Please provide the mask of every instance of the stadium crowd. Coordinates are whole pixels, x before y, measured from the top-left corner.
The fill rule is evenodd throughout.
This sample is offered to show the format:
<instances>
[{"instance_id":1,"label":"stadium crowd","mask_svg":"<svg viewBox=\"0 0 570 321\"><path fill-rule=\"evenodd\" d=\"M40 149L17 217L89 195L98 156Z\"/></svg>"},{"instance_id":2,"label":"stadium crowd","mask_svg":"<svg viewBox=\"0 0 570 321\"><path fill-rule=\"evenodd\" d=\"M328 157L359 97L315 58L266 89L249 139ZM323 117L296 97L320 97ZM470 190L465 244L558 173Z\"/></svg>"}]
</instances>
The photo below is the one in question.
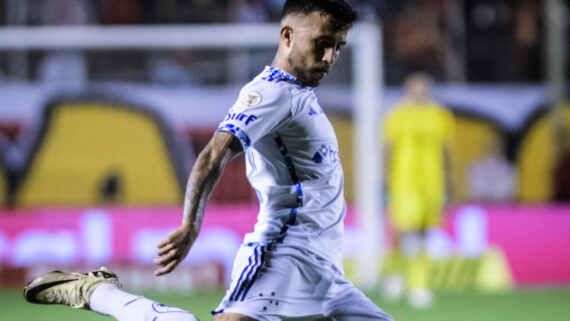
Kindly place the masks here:
<instances>
[{"instance_id":1,"label":"stadium crowd","mask_svg":"<svg viewBox=\"0 0 570 321\"><path fill-rule=\"evenodd\" d=\"M508 0L493 1L397 0L380 1L352 0L351 4L359 11L361 20L381 20L385 30L386 79L388 84L399 85L408 73L420 70L428 72L438 81L462 82L466 81L485 82L535 82L544 78L541 52L545 39L542 24L542 2L537 0L512 1ZM214 1L192 0L185 1L171 0L157 1L119 0L115 1L101 0L0 1L0 11L8 14L0 16L0 25L67 25L90 24L113 25L209 23L257 23L278 21L283 0L244 0L236 1L218 0ZM131 81L161 80L159 64L167 60L182 71L176 81L191 83L218 83L230 81L243 81L252 75L244 75L245 79L228 79L223 62L228 59L228 53L181 50L166 56L150 52L142 53L90 52L83 58L85 66L81 66L81 57L68 54L53 61L63 60L76 65L77 76L93 80L107 80L111 77ZM14 75L9 66L10 59L0 66L0 80L15 77L27 79L41 79L49 76L50 69L40 64L50 53L32 53L26 58L31 66L21 75ZM204 79L193 64L206 64L216 75ZM29 9L22 15L22 8Z\"/></svg>"}]
</instances>

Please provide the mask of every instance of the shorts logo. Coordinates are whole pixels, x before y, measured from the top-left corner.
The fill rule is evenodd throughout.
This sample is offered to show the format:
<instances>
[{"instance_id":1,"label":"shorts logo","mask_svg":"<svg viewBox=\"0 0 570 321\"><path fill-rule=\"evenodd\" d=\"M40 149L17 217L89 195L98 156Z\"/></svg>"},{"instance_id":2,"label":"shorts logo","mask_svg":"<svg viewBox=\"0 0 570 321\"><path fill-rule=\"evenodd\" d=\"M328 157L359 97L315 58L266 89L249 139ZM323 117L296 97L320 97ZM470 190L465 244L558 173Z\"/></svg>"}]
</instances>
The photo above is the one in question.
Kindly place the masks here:
<instances>
[{"instance_id":1,"label":"shorts logo","mask_svg":"<svg viewBox=\"0 0 570 321\"><path fill-rule=\"evenodd\" d=\"M254 106L258 105L262 102L262 98L261 94L255 91L252 91L243 97L242 102L243 103L246 105L250 106Z\"/></svg>"}]
</instances>

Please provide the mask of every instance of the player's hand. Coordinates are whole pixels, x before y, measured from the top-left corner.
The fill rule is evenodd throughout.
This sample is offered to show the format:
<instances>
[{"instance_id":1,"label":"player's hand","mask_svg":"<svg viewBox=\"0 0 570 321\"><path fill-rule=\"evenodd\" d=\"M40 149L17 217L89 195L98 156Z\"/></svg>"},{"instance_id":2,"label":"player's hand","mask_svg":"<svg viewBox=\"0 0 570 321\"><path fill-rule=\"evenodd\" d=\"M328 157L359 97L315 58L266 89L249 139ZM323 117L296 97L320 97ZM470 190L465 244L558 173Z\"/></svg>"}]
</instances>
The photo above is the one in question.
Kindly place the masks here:
<instances>
[{"instance_id":1,"label":"player's hand","mask_svg":"<svg viewBox=\"0 0 570 321\"><path fill-rule=\"evenodd\" d=\"M190 224L183 224L172 232L163 240L158 245L158 257L154 258L154 262L159 268L154 272L157 277L172 272L185 258L188 254L191 247L196 237L192 231Z\"/></svg>"}]
</instances>

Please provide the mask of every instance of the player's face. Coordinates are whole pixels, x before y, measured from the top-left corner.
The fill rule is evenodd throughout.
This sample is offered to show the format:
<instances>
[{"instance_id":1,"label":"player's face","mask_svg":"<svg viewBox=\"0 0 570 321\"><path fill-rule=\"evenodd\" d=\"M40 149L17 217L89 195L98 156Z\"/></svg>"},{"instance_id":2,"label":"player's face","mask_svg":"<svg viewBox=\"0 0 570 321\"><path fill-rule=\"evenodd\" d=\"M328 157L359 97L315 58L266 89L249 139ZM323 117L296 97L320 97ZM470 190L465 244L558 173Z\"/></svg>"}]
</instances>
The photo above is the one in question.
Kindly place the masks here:
<instances>
[{"instance_id":1,"label":"player's face","mask_svg":"<svg viewBox=\"0 0 570 321\"><path fill-rule=\"evenodd\" d=\"M430 81L427 79L417 77L407 81L405 85L406 90L408 95L413 99L418 101L422 101L430 98Z\"/></svg>"},{"instance_id":2,"label":"player's face","mask_svg":"<svg viewBox=\"0 0 570 321\"><path fill-rule=\"evenodd\" d=\"M324 15L320 12L314 12L306 16L299 18L293 26L294 34L293 39L288 57L288 64L292 72L304 86L315 87L319 85L321 80L326 76L334 62L338 59L340 51L346 43L347 29L339 30L332 22L331 15Z\"/></svg>"}]
</instances>

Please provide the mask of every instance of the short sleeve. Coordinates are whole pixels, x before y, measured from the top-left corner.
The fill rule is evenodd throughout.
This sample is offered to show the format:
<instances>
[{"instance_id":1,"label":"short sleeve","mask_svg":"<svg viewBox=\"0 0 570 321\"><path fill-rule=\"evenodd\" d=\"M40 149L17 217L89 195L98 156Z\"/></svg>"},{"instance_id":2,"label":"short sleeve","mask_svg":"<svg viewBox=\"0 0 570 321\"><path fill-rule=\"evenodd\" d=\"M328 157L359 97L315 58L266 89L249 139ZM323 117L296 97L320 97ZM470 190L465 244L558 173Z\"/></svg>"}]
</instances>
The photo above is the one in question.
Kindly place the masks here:
<instances>
[{"instance_id":1,"label":"short sleeve","mask_svg":"<svg viewBox=\"0 0 570 321\"><path fill-rule=\"evenodd\" d=\"M231 133L241 141L244 149L248 148L265 136L273 133L289 119L291 114L291 102L290 95L286 87L280 86L273 84L265 84L267 85L251 86L249 85L243 88L237 101L229 110L225 118L218 127L218 131L226 131Z\"/></svg>"}]
</instances>

